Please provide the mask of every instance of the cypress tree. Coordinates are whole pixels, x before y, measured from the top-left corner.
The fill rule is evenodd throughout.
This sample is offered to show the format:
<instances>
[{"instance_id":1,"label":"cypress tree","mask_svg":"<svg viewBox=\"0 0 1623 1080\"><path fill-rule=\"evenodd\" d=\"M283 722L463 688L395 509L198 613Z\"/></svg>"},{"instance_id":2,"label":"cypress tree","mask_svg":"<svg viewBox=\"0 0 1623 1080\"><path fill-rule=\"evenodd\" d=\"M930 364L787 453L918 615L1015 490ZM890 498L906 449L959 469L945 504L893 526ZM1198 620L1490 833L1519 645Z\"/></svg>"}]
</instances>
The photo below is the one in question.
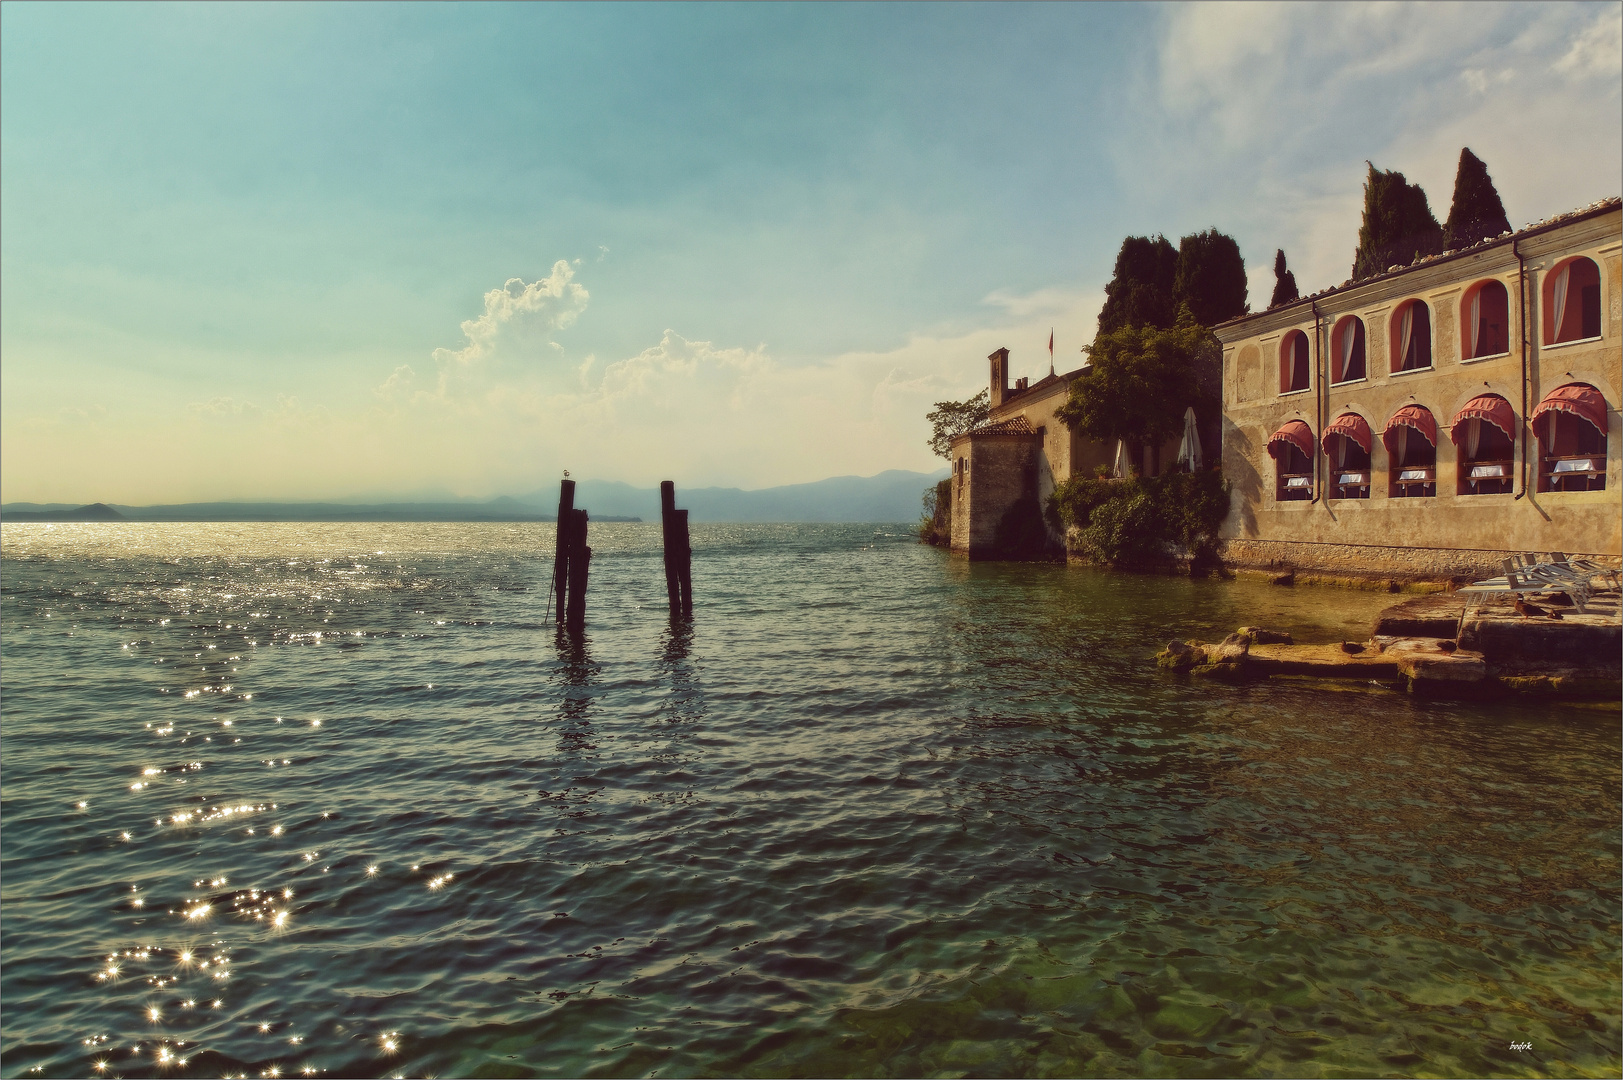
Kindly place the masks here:
<instances>
[{"instance_id":1,"label":"cypress tree","mask_svg":"<svg viewBox=\"0 0 1623 1080\"><path fill-rule=\"evenodd\" d=\"M1180 243L1172 297L1174 305L1187 304L1196 323L1202 326L1211 327L1245 313L1247 309L1247 281L1244 263L1237 244L1231 237L1211 229L1183 237Z\"/></svg>"},{"instance_id":2,"label":"cypress tree","mask_svg":"<svg viewBox=\"0 0 1623 1080\"><path fill-rule=\"evenodd\" d=\"M1365 205L1352 276L1356 280L1384 273L1393 265L1408 265L1418 256L1435 254L1443 251L1443 231L1430 210L1426 195L1418 185L1409 184L1401 172L1378 170L1367 161L1369 168L1365 186Z\"/></svg>"},{"instance_id":3,"label":"cypress tree","mask_svg":"<svg viewBox=\"0 0 1623 1080\"><path fill-rule=\"evenodd\" d=\"M1099 317L1099 334L1104 335L1126 326L1148 326L1165 329L1172 326L1176 317L1176 308L1173 298L1179 255L1162 235L1152 237L1127 237L1120 248L1112 279L1106 286L1106 298Z\"/></svg>"},{"instance_id":4,"label":"cypress tree","mask_svg":"<svg viewBox=\"0 0 1623 1080\"><path fill-rule=\"evenodd\" d=\"M1276 257L1274 267L1276 282L1268 307L1273 308L1299 299L1300 295L1293 273L1287 269L1285 252L1281 249L1276 249Z\"/></svg>"},{"instance_id":5,"label":"cypress tree","mask_svg":"<svg viewBox=\"0 0 1623 1080\"><path fill-rule=\"evenodd\" d=\"M1467 148L1463 148L1460 156L1450 211L1444 231L1444 247L1450 249L1460 249L1509 231L1511 227L1500 197L1483 162Z\"/></svg>"}]
</instances>

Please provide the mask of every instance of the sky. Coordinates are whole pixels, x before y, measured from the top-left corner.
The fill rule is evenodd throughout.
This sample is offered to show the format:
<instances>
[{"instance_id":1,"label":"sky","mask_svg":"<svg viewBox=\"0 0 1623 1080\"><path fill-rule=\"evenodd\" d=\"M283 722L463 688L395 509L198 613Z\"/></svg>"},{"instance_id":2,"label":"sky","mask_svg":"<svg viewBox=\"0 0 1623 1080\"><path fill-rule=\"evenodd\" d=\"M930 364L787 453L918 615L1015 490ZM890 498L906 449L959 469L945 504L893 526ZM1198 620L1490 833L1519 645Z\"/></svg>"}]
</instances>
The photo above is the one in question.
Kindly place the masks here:
<instances>
[{"instance_id":1,"label":"sky","mask_svg":"<svg viewBox=\"0 0 1623 1080\"><path fill-rule=\"evenodd\" d=\"M1516 227L1623 192L1623 6L1612 4L943 5L9 4L0 5L0 497L6 501L151 503L227 499L366 499L521 494L554 486L561 469L591 479L754 488L894 469L935 470L924 413L985 386L991 350L1010 347L1012 375L1046 375L1050 330L1060 371L1080 366L1122 238L1217 228L1236 238L1247 263L1253 309L1267 306L1275 248L1283 248L1304 293L1340 283L1351 273L1367 160L1422 184L1442 221L1462 146L1484 159Z\"/></svg>"}]
</instances>

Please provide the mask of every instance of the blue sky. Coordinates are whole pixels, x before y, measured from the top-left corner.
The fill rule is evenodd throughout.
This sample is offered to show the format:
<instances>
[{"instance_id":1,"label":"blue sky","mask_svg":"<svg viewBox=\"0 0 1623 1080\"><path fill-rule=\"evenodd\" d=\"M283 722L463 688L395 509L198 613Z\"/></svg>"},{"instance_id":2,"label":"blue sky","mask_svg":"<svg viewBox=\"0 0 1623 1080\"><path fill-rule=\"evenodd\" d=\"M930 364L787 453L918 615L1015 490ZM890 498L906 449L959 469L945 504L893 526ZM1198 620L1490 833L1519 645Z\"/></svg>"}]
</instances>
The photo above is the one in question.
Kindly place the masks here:
<instances>
[{"instance_id":1,"label":"blue sky","mask_svg":"<svg viewBox=\"0 0 1623 1080\"><path fill-rule=\"evenodd\" d=\"M1607 5L823 5L5 5L0 15L0 494L5 500L130 502L524 492L550 484L562 468L599 479L756 487L893 468L931 469L924 410L982 386L989 351L1010 346L1016 374L1043 374L1051 325L1062 368L1079 364L1122 236L1216 227L1235 236L1252 271L1252 304L1265 304L1274 247L1284 247L1304 290L1341 282L1352 264L1366 158L1422 182L1443 218L1461 145L1484 157L1517 226L1623 190L1623 8Z\"/></svg>"}]
</instances>

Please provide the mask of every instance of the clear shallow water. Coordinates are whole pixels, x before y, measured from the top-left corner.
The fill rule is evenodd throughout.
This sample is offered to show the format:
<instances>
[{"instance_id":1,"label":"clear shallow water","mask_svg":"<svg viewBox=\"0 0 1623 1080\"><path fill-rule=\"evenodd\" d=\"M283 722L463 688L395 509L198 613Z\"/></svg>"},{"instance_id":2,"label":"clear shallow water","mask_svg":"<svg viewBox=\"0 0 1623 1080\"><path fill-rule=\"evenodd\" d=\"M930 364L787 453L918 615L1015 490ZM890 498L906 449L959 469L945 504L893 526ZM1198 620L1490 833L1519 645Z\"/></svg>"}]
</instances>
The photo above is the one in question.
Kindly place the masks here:
<instances>
[{"instance_id":1,"label":"clear shallow water","mask_svg":"<svg viewBox=\"0 0 1623 1080\"><path fill-rule=\"evenodd\" d=\"M589 633L579 645L557 638L547 611L550 525L6 524L1 534L3 849L0 853L0 1070L6 1075L222 1075L1175 1075L1616 1075L1619 1069L1619 727L1616 709L1421 704L1376 688L1224 687L1158 674L1149 657L1170 636L1218 637L1244 622L1290 628L1303 640L1361 638L1386 596L1106 574L1052 566L971 566L913 542L900 527L697 526L694 628L673 633L665 614L656 525L595 525Z\"/></svg>"}]
</instances>

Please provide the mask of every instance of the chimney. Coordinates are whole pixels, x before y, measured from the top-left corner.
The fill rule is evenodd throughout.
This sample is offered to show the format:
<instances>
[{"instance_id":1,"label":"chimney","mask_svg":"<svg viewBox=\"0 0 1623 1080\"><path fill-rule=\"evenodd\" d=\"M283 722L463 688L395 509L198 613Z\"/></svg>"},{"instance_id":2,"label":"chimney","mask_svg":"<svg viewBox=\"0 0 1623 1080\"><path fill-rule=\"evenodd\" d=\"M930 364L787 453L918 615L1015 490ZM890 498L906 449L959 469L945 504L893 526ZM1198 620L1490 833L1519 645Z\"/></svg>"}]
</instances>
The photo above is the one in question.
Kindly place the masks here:
<instances>
[{"instance_id":1,"label":"chimney","mask_svg":"<svg viewBox=\"0 0 1623 1080\"><path fill-rule=\"evenodd\" d=\"M989 357L991 369L990 390L990 406L996 408L1002 404L1008 392L1008 364L1009 350L1005 347L992 352Z\"/></svg>"}]
</instances>

